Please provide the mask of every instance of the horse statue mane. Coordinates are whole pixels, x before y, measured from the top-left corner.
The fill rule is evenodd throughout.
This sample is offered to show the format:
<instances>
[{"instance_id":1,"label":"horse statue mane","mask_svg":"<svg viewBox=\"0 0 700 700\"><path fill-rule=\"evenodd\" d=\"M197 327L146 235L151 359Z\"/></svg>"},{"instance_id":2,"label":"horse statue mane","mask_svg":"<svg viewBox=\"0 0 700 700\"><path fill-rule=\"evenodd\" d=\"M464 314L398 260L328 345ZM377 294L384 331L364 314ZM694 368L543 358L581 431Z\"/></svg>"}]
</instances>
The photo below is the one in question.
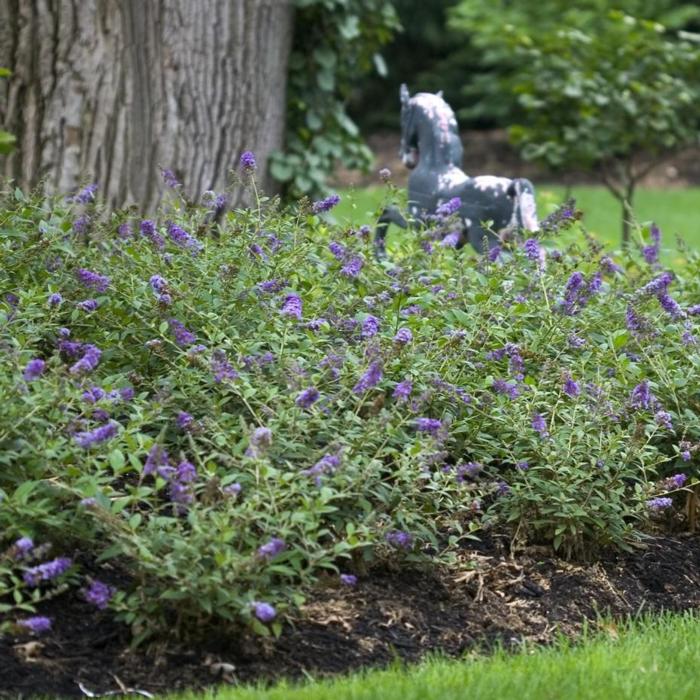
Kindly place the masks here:
<instances>
[{"instance_id":1,"label":"horse statue mane","mask_svg":"<svg viewBox=\"0 0 700 700\"><path fill-rule=\"evenodd\" d=\"M402 85L400 90L401 112L401 136L400 157L410 172L408 184L409 212L412 218L411 225L415 227L435 216L439 207L447 202L459 201L458 210L460 225L457 248L468 241L477 252L483 252L485 241L489 249L499 244L504 236L517 230L539 230L532 182L521 178L512 179L488 175L470 177L462 170L463 152L456 116L440 93L421 93L411 96L406 85ZM385 239L389 224L393 223L405 229L410 225L396 207L388 207L379 218L375 238L375 249L379 258L385 255Z\"/></svg>"}]
</instances>

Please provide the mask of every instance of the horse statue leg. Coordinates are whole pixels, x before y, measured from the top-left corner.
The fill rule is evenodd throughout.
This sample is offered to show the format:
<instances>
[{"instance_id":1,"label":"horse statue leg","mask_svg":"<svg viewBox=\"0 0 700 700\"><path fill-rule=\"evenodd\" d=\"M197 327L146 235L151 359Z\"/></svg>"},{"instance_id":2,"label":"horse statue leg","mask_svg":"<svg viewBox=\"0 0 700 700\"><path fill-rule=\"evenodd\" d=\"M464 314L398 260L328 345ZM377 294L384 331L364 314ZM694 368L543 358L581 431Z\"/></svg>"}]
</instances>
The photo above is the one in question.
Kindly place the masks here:
<instances>
[{"instance_id":1,"label":"horse statue leg","mask_svg":"<svg viewBox=\"0 0 700 700\"><path fill-rule=\"evenodd\" d=\"M383 211L378 219L375 233L374 244L375 255L378 260L385 259L386 257L385 240L388 228L392 223L404 229L408 228L408 223L396 206L389 206Z\"/></svg>"},{"instance_id":2,"label":"horse statue leg","mask_svg":"<svg viewBox=\"0 0 700 700\"><path fill-rule=\"evenodd\" d=\"M507 193L514 201L514 213L518 230L525 230L534 232L539 231L540 227L536 209L535 192L533 184L528 180L524 178L517 178L512 181Z\"/></svg>"}]
</instances>

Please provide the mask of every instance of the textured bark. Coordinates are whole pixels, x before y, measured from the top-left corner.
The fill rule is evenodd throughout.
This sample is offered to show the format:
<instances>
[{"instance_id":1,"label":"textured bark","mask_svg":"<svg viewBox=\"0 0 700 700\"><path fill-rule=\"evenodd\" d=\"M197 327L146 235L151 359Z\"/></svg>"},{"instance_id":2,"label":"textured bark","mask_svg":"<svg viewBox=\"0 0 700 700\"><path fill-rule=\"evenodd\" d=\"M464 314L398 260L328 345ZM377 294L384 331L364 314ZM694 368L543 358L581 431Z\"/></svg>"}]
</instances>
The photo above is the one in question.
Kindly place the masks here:
<instances>
[{"instance_id":1,"label":"textured bark","mask_svg":"<svg viewBox=\"0 0 700 700\"><path fill-rule=\"evenodd\" d=\"M143 211L153 210L165 190L158 169L170 167L183 182L186 193L194 199L209 189L222 191L243 150L256 152L262 184L269 192L271 184L264 175L268 154L283 145L287 66L291 40L293 12L290 0L0 0L0 64L14 71L9 81L0 81L3 128L17 135L18 149L4 160L2 171L25 189L41 183L48 192L69 192L82 183L95 180L110 206L138 205ZM240 199L240 191L234 188L233 199Z\"/></svg>"}]
</instances>

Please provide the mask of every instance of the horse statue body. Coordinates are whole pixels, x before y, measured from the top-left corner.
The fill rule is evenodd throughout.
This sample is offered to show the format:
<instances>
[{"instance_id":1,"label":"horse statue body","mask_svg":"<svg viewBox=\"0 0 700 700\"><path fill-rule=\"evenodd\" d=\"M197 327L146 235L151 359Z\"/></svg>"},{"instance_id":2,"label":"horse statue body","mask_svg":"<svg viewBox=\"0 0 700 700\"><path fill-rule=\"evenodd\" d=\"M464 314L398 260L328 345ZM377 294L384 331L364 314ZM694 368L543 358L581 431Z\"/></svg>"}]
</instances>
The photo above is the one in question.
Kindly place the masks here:
<instances>
[{"instance_id":1,"label":"horse statue body","mask_svg":"<svg viewBox=\"0 0 700 700\"><path fill-rule=\"evenodd\" d=\"M460 204L458 212L462 226L459 247L468 241L477 252L483 252L484 239L490 249L499 244L503 236L518 230L539 231L533 185L529 180L490 176L469 177L462 169L463 150L454 113L440 94L418 93L411 97L406 85L402 85L400 93L401 103L401 138L400 155L403 162L411 171L408 183L408 209L414 225L419 225L435 214L439 206L455 198L459 198ZM392 223L406 229L410 225L396 207L388 207L379 218L375 236L375 249L379 258L385 256L385 239L388 227Z\"/></svg>"}]
</instances>

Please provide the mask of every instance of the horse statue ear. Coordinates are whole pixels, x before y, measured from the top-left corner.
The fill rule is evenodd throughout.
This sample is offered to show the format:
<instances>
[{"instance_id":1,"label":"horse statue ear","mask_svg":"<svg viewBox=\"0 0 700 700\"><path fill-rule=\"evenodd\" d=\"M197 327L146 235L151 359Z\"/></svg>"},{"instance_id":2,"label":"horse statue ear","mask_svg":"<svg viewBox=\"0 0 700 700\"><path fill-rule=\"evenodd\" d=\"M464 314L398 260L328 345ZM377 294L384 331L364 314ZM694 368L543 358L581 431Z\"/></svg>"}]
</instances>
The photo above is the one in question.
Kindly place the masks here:
<instances>
[{"instance_id":1,"label":"horse statue ear","mask_svg":"<svg viewBox=\"0 0 700 700\"><path fill-rule=\"evenodd\" d=\"M409 89L405 83L400 85L400 100L402 105L407 104L410 99Z\"/></svg>"},{"instance_id":2,"label":"horse statue ear","mask_svg":"<svg viewBox=\"0 0 700 700\"><path fill-rule=\"evenodd\" d=\"M443 90L440 90L436 93L438 97L442 99L444 97L443 94Z\"/></svg>"}]
</instances>

